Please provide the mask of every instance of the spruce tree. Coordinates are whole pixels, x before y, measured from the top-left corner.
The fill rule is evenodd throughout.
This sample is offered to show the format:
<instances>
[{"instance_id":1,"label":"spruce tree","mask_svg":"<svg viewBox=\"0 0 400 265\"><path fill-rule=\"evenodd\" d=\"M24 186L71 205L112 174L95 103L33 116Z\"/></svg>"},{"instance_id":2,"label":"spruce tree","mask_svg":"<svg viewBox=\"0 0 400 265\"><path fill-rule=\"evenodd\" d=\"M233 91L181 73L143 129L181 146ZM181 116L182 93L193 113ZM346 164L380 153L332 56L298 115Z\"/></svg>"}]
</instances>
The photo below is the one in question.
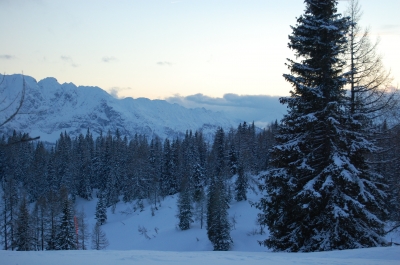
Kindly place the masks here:
<instances>
[{"instance_id":1,"label":"spruce tree","mask_svg":"<svg viewBox=\"0 0 400 265\"><path fill-rule=\"evenodd\" d=\"M33 242L32 227L31 223L30 216L26 199L24 197L20 205L18 215L16 222L16 223L15 246L17 251L28 251L33 249Z\"/></svg>"},{"instance_id":2,"label":"spruce tree","mask_svg":"<svg viewBox=\"0 0 400 265\"><path fill-rule=\"evenodd\" d=\"M71 206L71 202L66 198L64 201L61 219L61 221L59 225L59 230L57 236L57 249L62 250L73 250L77 248L76 235L75 231L73 211Z\"/></svg>"},{"instance_id":3,"label":"spruce tree","mask_svg":"<svg viewBox=\"0 0 400 265\"><path fill-rule=\"evenodd\" d=\"M226 251L230 249L233 242L230 233L230 224L228 218L228 196L225 171L225 161L224 148L225 138L223 129L219 128L216 133L216 134L213 146L212 155L214 162L214 168L208 190L207 213L207 234L209 239L212 243L215 251Z\"/></svg>"},{"instance_id":4,"label":"spruce tree","mask_svg":"<svg viewBox=\"0 0 400 265\"><path fill-rule=\"evenodd\" d=\"M193 215L192 210L193 212L191 200L191 195L189 190L187 186L186 188L183 188L179 195L178 202L178 213L177 217L179 218L179 223L178 225L181 230L186 230L190 229L190 224L193 223L193 218L192 220Z\"/></svg>"},{"instance_id":5,"label":"spruce tree","mask_svg":"<svg viewBox=\"0 0 400 265\"><path fill-rule=\"evenodd\" d=\"M99 225L103 225L106 222L107 218L107 209L105 203L104 195L100 192L100 193L97 204L96 205L96 210L95 214L97 222Z\"/></svg>"},{"instance_id":6,"label":"spruce tree","mask_svg":"<svg viewBox=\"0 0 400 265\"><path fill-rule=\"evenodd\" d=\"M292 85L291 97L281 98L281 103L288 105L288 113L283 118L276 138L277 144L272 150L271 169L261 179L265 182L260 186L266 193L257 206L263 211L259 216L259 223L269 226L270 236L261 243L277 251L319 251L377 246L383 243L383 223L380 217L384 215L383 194L379 176L371 173L366 163L365 154L374 146L353 127L358 125L352 122L349 113L346 95L343 88L347 81L346 76L343 72L344 62L341 58L347 43L346 35L350 24L348 18L342 18L337 12L337 0L305 0L306 8L304 14L297 19L297 24L289 38L289 47L293 50L298 61L288 59L288 67L291 73L283 75Z\"/></svg>"},{"instance_id":7,"label":"spruce tree","mask_svg":"<svg viewBox=\"0 0 400 265\"><path fill-rule=\"evenodd\" d=\"M248 182L247 177L244 172L243 167L244 166L239 166L238 170L238 174L237 178L235 182L235 200L238 201L243 201L247 200L247 194Z\"/></svg>"}]
</instances>

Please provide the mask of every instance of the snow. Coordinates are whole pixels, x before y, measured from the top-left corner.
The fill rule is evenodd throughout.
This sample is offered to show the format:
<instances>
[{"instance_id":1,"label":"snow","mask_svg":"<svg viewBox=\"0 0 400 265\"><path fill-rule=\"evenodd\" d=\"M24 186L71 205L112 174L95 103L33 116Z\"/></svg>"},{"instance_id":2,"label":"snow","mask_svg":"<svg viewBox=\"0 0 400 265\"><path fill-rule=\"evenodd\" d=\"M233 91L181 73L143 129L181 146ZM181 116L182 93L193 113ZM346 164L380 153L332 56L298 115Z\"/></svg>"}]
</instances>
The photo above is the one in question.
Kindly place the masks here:
<instances>
[{"instance_id":1,"label":"snow","mask_svg":"<svg viewBox=\"0 0 400 265\"><path fill-rule=\"evenodd\" d=\"M61 265L94 264L98 265L141 264L189 264L193 265L216 264L278 264L282 265L293 264L349 264L362 265L377 264L381 265L390 264L400 264L400 247L395 246L389 247L308 253L296 253L272 252L258 244L257 240L264 240L268 234L259 235L259 228L255 222L258 210L250 206L250 201L258 200L261 195L249 191L248 195L249 201L239 202L232 201L229 211L230 218L235 218L236 223L231 233L234 243L233 250L225 252L214 252L212 246L207 237L205 228L201 229L197 221L188 231L182 231L176 228L178 221L176 217L177 211L176 203L178 195L169 196L160 202L152 215L151 206L147 201L143 212L139 210L133 211L134 203L118 203L114 214L108 209L108 216L107 223L101 227L105 232L110 243L106 250L48 251L19 252L15 251L0 251L0 264L37 265ZM94 216L97 199L90 201L77 199L75 208L79 210L84 209L87 216L86 220L91 227L95 224ZM150 239L147 239L137 231L139 226L147 228ZM389 242L393 236L393 242L400 242L400 233L396 232L387 237Z\"/></svg>"},{"instance_id":2,"label":"snow","mask_svg":"<svg viewBox=\"0 0 400 265\"><path fill-rule=\"evenodd\" d=\"M26 88L26 92L23 106L20 112L28 115L18 115L14 120L7 124L7 129L28 132L33 136L40 136L42 141L54 143L65 130L73 137L81 133L85 135L89 127L95 138L102 131L105 135L109 130L113 133L118 129L131 140L136 133L146 135L150 138L157 134L160 138L183 136L186 130L202 130L205 136L212 135L219 126L227 130L238 125L240 121L228 117L223 113L210 111L203 108L188 109L176 104L171 104L164 100L151 100L143 98L135 99L131 98L119 99L114 98L99 87L77 86L71 83L60 84L55 78L46 78L38 82L32 77L15 74L16 75L5 75L4 81L0 84L1 98L4 105L12 104L9 109L0 113L0 120L4 120L5 116L15 111L16 103L11 104L13 100L19 99L24 77Z\"/></svg>"},{"instance_id":3,"label":"snow","mask_svg":"<svg viewBox=\"0 0 400 265\"><path fill-rule=\"evenodd\" d=\"M2 264L35 265L67 265L90 264L103 265L144 264L148 265L159 264L189 264L193 265L216 264L220 265L227 264L231 265L240 264L250 264L254 265L261 264L277 264L281 265L296 264L305 264L309 265L318 264L332 264L365 265L380 264L378 265L395 264L399 264L400 260L400 247L388 247L384 248L362 249L326 252L306 253L289 253L257 252L214 252L210 251L196 252L181 252L138 250L120 251L115 250L111 251L58 251L36 252L22 252L0 251L0 259Z\"/></svg>"}]
</instances>

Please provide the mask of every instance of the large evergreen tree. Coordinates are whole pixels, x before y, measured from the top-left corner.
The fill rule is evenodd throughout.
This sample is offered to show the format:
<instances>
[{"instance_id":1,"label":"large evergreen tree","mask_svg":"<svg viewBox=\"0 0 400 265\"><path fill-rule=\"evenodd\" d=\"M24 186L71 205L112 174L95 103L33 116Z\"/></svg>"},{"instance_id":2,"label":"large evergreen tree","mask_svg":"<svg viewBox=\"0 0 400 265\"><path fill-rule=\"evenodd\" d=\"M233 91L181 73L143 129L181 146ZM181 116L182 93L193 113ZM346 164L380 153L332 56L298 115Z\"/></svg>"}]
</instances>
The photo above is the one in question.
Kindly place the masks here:
<instances>
[{"instance_id":1,"label":"large evergreen tree","mask_svg":"<svg viewBox=\"0 0 400 265\"><path fill-rule=\"evenodd\" d=\"M281 102L288 105L288 112L283 119L277 137L277 144L272 151L271 170L263 177L264 183L261 187L268 194L260 200L258 207L264 212L259 215L259 222L270 227L270 237L261 243L275 250L292 251L318 251L376 246L383 243L383 223L380 218L384 215L383 194L379 176L371 173L365 161L365 154L374 146L356 130L357 124L350 117L344 86L348 80L343 72L345 62L340 59L346 47L346 37L350 24L348 18L342 18L337 12L337 0L305 0L306 8L304 14L297 19L297 24L293 29L288 46L293 50L298 61L288 60L288 66L291 73L283 75L294 87L290 97L282 98Z\"/></svg>"},{"instance_id":2,"label":"large evergreen tree","mask_svg":"<svg viewBox=\"0 0 400 265\"><path fill-rule=\"evenodd\" d=\"M228 195L226 182L225 167L224 138L225 138L223 129L219 128L216 133L213 146L212 155L214 162L214 169L212 173L210 184L208 189L207 214L207 234L209 239L212 243L215 251L226 251L230 249L233 243L230 233L230 224L228 218Z\"/></svg>"}]
</instances>

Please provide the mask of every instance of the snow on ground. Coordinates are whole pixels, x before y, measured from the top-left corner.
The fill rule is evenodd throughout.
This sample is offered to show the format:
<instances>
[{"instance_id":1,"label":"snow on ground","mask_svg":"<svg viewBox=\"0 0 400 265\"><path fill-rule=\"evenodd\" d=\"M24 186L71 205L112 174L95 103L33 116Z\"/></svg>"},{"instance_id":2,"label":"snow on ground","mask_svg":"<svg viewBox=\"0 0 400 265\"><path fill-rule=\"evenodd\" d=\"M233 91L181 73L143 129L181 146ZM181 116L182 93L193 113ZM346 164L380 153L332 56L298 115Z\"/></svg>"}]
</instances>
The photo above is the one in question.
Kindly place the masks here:
<instances>
[{"instance_id":1,"label":"snow on ground","mask_svg":"<svg viewBox=\"0 0 400 265\"><path fill-rule=\"evenodd\" d=\"M384 248L378 248L308 253L293 253L251 252L238 252L234 251L226 252L199 251L195 252L181 252L140 250L118 251L114 250L98 251L60 251L30 252L0 251L0 263L6 265L23 265L27 264L32 265L73 265L85 264L106 265L143 264L147 265L160 264L173 264L208 265L215 264L222 265L249 264L253 265L262 264L277 264L281 265L296 264L318 265L323 264L373 265L400 264L400 247L388 247Z\"/></svg>"},{"instance_id":2,"label":"snow on ground","mask_svg":"<svg viewBox=\"0 0 400 265\"><path fill-rule=\"evenodd\" d=\"M178 195L169 196L159 202L153 216L151 208L147 201L143 211L132 209L136 206L136 202L130 203L126 203L120 202L115 209L115 214L112 213L111 208L108 209L107 218L107 223L101 227L106 234L110 244L107 250L146 250L169 251L212 251L213 247L207 236L205 224L201 230L199 222L194 222L190 230L182 231L178 228L177 209L177 202ZM234 241L233 251L265 251L265 247L259 245L257 240L265 239L266 235L260 235L256 233L260 229L256 224L256 218L259 211L253 207L250 207L249 201L239 202L233 202L229 211L230 217L236 219L236 223L231 232L231 235ZM94 218L96 204L96 200L89 201L79 200L76 207L79 211L83 206L88 217L87 220L90 226L94 225L96 221ZM138 227L146 228L149 239L139 233ZM254 201L257 199L257 195L250 193L248 198Z\"/></svg>"},{"instance_id":3,"label":"snow on ground","mask_svg":"<svg viewBox=\"0 0 400 265\"><path fill-rule=\"evenodd\" d=\"M206 228L201 229L199 222L194 223L191 229L187 231L182 231L176 228L178 221L176 217L177 211L176 202L178 195L167 197L157 204L157 210L152 214L151 206L147 202L143 211L133 210L135 203L118 203L114 215L109 207L108 212L108 219L106 224L102 226L110 243L109 247L102 251L85 250L73 251L44 251L30 252L0 251L0 265L52 265L91 264L102 265L111 264L115 265L124 264L188 264L193 265L230 264L277 264L281 265L292 264L355 264L359 265L380 264L400 264L400 247L387 247L311 253L274 253L259 245L257 241L267 238L267 234L259 235L259 228L255 222L258 210L250 206L249 202L233 202L229 211L230 217L235 217L236 223L231 233L234 243L232 250L227 252L212 252L213 248L207 237ZM97 200L87 201L78 198L76 208L78 210L85 209L90 230L95 223L94 214ZM387 238L400 243L400 232L394 232ZM148 238L138 232L139 226L147 229ZM250 202L258 200L259 196L250 192L249 197Z\"/></svg>"}]
</instances>

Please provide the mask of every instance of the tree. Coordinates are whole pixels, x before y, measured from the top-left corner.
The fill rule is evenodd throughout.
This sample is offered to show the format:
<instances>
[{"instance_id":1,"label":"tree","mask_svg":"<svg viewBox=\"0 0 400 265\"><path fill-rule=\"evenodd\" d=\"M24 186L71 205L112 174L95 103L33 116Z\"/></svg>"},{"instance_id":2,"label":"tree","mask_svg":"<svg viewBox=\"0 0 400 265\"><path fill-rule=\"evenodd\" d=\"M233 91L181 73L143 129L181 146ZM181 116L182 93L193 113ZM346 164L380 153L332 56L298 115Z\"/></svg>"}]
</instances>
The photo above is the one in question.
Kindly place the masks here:
<instances>
[{"instance_id":1,"label":"tree","mask_svg":"<svg viewBox=\"0 0 400 265\"><path fill-rule=\"evenodd\" d=\"M216 133L213 145L213 149L212 151L214 163L214 168L210 183L208 190L207 215L207 234L209 239L212 243L215 251L226 251L230 249L233 242L230 233L230 226L228 218L228 211L229 206L227 197L228 197L225 172L224 138L224 132L222 128L219 128Z\"/></svg>"},{"instance_id":2,"label":"tree","mask_svg":"<svg viewBox=\"0 0 400 265\"><path fill-rule=\"evenodd\" d=\"M393 118L393 114L392 110L398 109L399 97L399 91L391 88L389 83L391 82L390 73L385 70L382 61L382 57L376 52L379 41L371 43L369 29L362 29L359 23L362 13L358 0L350 0L346 13L350 16L352 23L349 34L349 47L346 58L352 71L349 79L351 95L350 100L350 112L353 119L357 122L363 124L359 131L363 134L376 142L378 147L371 155L372 165L376 171L383 175L389 186L387 199L390 211L390 216L393 217L393 213L398 214L397 208L394 203L398 198L397 184L398 182L397 171L392 171L397 167L394 162L396 159L396 141L393 140L398 122L391 122L389 127L385 117ZM383 126L375 125L384 119ZM370 121L374 118L374 124ZM375 119L378 117L382 119Z\"/></svg>"},{"instance_id":3,"label":"tree","mask_svg":"<svg viewBox=\"0 0 400 265\"><path fill-rule=\"evenodd\" d=\"M40 197L36 202L33 212L33 216L35 221L34 230L35 228L35 234L34 238L35 242L35 250L45 250L45 245L47 225L48 216L47 215L48 210L47 207L47 202L45 197Z\"/></svg>"},{"instance_id":4,"label":"tree","mask_svg":"<svg viewBox=\"0 0 400 265\"><path fill-rule=\"evenodd\" d=\"M91 235L90 236L90 232L88 229L88 225L86 219L86 215L84 210L82 206L81 212L80 210L77 214L78 230L78 238L80 243L79 244L78 249L86 250L88 249L87 247L88 241Z\"/></svg>"},{"instance_id":5,"label":"tree","mask_svg":"<svg viewBox=\"0 0 400 265\"><path fill-rule=\"evenodd\" d=\"M381 219L385 212L383 187L380 177L372 172L366 163L365 155L375 147L358 130L359 123L354 122L349 113L345 88L348 75L344 73L345 61L341 59L346 47L347 41L346 37L350 24L349 18L337 14L337 0L305 0L306 8L304 14L297 19L297 24L289 38L289 48L295 51L296 61L288 59L288 67L291 73L283 76L294 88L290 97L281 98L281 103L288 105L288 112L282 120L276 137L277 145L272 148L271 168L261 179L263 183L260 188L267 193L258 203L258 208L263 210L258 219L261 225L269 225L270 237L259 243L278 251L319 251L377 246L384 243L383 234L384 223Z\"/></svg>"},{"instance_id":6,"label":"tree","mask_svg":"<svg viewBox=\"0 0 400 265\"><path fill-rule=\"evenodd\" d=\"M9 175L10 176L4 177L3 176L1 185L2 189L1 220L1 233L3 240L4 250L10 250L8 249L14 250L14 246L13 242L15 241L15 223L16 215L18 204L18 198L17 181L13 177Z\"/></svg>"},{"instance_id":7,"label":"tree","mask_svg":"<svg viewBox=\"0 0 400 265\"><path fill-rule=\"evenodd\" d=\"M64 201L62 213L61 221L59 225L59 230L57 236L57 249L62 250L72 250L77 249L76 240L75 229L73 217L73 213L70 200L67 197Z\"/></svg>"},{"instance_id":8,"label":"tree","mask_svg":"<svg viewBox=\"0 0 400 265\"><path fill-rule=\"evenodd\" d=\"M243 201L247 200L247 194L246 196L248 186L248 182L247 178L245 174L242 166L239 166L238 170L238 174L237 178L235 182L235 197L236 201Z\"/></svg>"},{"instance_id":9,"label":"tree","mask_svg":"<svg viewBox=\"0 0 400 265\"><path fill-rule=\"evenodd\" d=\"M107 246L108 248L109 243L105 233L104 232L101 228L101 225L97 222L94 226L92 232L92 249L98 250L105 249Z\"/></svg>"},{"instance_id":10,"label":"tree","mask_svg":"<svg viewBox=\"0 0 400 265\"><path fill-rule=\"evenodd\" d=\"M4 113L4 118L0 122L0 128L4 126L8 123L12 121L20 112L22 108L25 99L26 87L24 76L22 76L22 87L21 92L17 93L16 97L10 100L8 105L4 106L2 105L6 102L7 103L6 97L0 99L1 104L1 108L0 112ZM12 142L7 144L16 144L21 142L25 142L39 139L41 137L37 137L31 138L28 134L24 134L18 141ZM6 76L3 74L0 84L0 92L2 95L7 88L7 85L3 86L4 81Z\"/></svg>"},{"instance_id":11,"label":"tree","mask_svg":"<svg viewBox=\"0 0 400 265\"><path fill-rule=\"evenodd\" d=\"M190 229L190 224L193 223L193 218L192 220L193 215L192 211L193 209L191 201L190 191L189 191L188 187L184 187L181 191L179 195L178 202L178 213L177 217L179 218L179 223L178 225L181 230L186 230Z\"/></svg>"},{"instance_id":12,"label":"tree","mask_svg":"<svg viewBox=\"0 0 400 265\"><path fill-rule=\"evenodd\" d=\"M16 223L15 246L17 251L28 251L33 249L33 238L32 227L31 223L30 216L26 199L24 197L20 205L18 215L16 222Z\"/></svg>"},{"instance_id":13,"label":"tree","mask_svg":"<svg viewBox=\"0 0 400 265\"><path fill-rule=\"evenodd\" d=\"M104 195L100 192L100 193L97 204L96 205L96 210L95 214L97 222L99 225L103 225L106 222L107 218L107 210L104 199Z\"/></svg>"},{"instance_id":14,"label":"tree","mask_svg":"<svg viewBox=\"0 0 400 265\"><path fill-rule=\"evenodd\" d=\"M46 242L46 249L49 250L56 250L57 248L57 240L58 226L57 228L59 213L60 215L60 200L61 198L57 195L55 191L51 190L46 194L46 202L48 210L48 228Z\"/></svg>"},{"instance_id":15,"label":"tree","mask_svg":"<svg viewBox=\"0 0 400 265\"><path fill-rule=\"evenodd\" d=\"M377 48L379 41L372 43L370 39L369 29L363 29L359 24L362 14L358 0L350 0L348 8L345 13L350 17L351 22L348 34L348 47L344 56L348 63L346 71L350 70L350 74L348 77L350 89L350 113L356 117L360 115L368 115L374 117L379 116L395 107L398 102L398 96L396 91L390 89L390 81L391 83L390 73L386 71L383 65L382 58L377 52Z\"/></svg>"}]
</instances>

